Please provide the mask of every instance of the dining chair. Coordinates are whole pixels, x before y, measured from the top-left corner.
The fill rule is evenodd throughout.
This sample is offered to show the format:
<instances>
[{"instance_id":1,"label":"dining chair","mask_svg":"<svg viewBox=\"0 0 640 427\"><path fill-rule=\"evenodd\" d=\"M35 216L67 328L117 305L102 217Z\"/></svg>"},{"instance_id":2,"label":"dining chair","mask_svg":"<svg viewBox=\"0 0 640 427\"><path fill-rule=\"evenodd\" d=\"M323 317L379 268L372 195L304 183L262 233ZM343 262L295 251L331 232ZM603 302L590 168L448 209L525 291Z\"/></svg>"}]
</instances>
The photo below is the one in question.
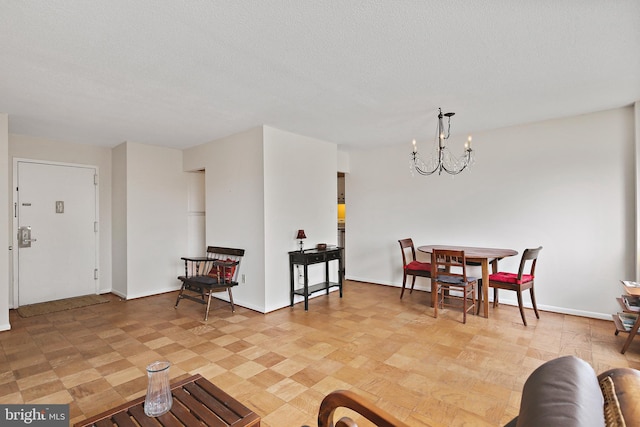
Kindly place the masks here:
<instances>
[{"instance_id":1,"label":"dining chair","mask_svg":"<svg viewBox=\"0 0 640 427\"><path fill-rule=\"evenodd\" d=\"M434 309L434 315L437 319L438 309L445 306L456 307L462 306L463 312L463 323L466 323L466 317L468 311L474 312L476 301L475 290L478 283L478 279L474 277L468 277L466 271L467 265L464 250L452 250L434 249L432 253L432 280L436 282L436 287Z\"/></svg>"},{"instance_id":2,"label":"dining chair","mask_svg":"<svg viewBox=\"0 0 640 427\"><path fill-rule=\"evenodd\" d=\"M498 289L503 289L517 292L518 303L520 312L524 325L527 326L522 299L522 292L529 288L532 305L536 316L539 320L539 314L537 308L534 291L534 285L535 271L538 255L543 246L537 248L525 249L520 262L518 273L502 272L498 272L490 275L488 287L494 287L493 308L499 304L498 297ZM525 274L525 268L529 264L529 271Z\"/></svg>"},{"instance_id":3,"label":"dining chair","mask_svg":"<svg viewBox=\"0 0 640 427\"><path fill-rule=\"evenodd\" d=\"M406 239L402 239L397 242L399 242L402 254L403 266L403 278L402 289L400 297L402 300L406 285L407 276L412 276L412 281L410 293L413 291L415 283L416 277L422 277L431 278L431 264L426 262L421 262L416 260L416 251L411 237Z\"/></svg>"}]
</instances>

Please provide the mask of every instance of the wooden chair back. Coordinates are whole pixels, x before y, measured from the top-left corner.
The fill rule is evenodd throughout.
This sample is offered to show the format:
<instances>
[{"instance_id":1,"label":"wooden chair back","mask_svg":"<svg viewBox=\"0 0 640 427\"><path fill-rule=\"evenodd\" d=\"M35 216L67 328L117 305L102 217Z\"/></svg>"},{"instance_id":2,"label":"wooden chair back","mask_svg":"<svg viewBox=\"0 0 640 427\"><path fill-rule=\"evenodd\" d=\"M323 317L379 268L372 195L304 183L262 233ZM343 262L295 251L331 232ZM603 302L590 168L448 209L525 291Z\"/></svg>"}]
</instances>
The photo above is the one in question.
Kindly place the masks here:
<instances>
[{"instance_id":1,"label":"wooden chair back","mask_svg":"<svg viewBox=\"0 0 640 427\"><path fill-rule=\"evenodd\" d=\"M403 266L405 266L416 259L416 253L415 248L413 242L411 238L406 238L408 239L403 239L399 240L400 247L402 252ZM409 260L408 254L411 253L411 257Z\"/></svg>"},{"instance_id":2,"label":"wooden chair back","mask_svg":"<svg viewBox=\"0 0 640 427\"><path fill-rule=\"evenodd\" d=\"M529 248L524 250L520 263L518 273L518 280L521 281L523 274L530 274L531 276L535 276L535 270L538 256L543 246L536 248ZM530 265L529 272L525 271L526 265Z\"/></svg>"},{"instance_id":3,"label":"wooden chair back","mask_svg":"<svg viewBox=\"0 0 640 427\"><path fill-rule=\"evenodd\" d=\"M467 264L465 254L463 250L454 250L434 249L432 253L432 278L437 281L439 276L446 276L450 278L459 278L460 282L467 283L467 275L466 268Z\"/></svg>"}]
</instances>

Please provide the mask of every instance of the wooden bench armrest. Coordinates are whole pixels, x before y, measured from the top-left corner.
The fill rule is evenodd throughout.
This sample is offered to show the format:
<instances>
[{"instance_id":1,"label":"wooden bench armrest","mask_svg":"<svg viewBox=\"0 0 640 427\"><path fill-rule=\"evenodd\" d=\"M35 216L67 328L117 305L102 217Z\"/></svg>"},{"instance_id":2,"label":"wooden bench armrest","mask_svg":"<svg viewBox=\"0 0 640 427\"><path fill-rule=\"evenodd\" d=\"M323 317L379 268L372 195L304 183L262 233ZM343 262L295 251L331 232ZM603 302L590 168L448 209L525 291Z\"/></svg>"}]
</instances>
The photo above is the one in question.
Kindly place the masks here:
<instances>
[{"instance_id":1,"label":"wooden bench armrest","mask_svg":"<svg viewBox=\"0 0 640 427\"><path fill-rule=\"evenodd\" d=\"M335 424L333 419L336 409L341 407L349 409L356 412L369 420L379 427L408 427L408 425L399 420L392 415L374 405L360 396L353 392L344 390L339 390L331 393L326 396L321 403L318 416L318 427L338 427L342 426L347 427L357 427L356 423L348 417L343 417Z\"/></svg>"}]
</instances>

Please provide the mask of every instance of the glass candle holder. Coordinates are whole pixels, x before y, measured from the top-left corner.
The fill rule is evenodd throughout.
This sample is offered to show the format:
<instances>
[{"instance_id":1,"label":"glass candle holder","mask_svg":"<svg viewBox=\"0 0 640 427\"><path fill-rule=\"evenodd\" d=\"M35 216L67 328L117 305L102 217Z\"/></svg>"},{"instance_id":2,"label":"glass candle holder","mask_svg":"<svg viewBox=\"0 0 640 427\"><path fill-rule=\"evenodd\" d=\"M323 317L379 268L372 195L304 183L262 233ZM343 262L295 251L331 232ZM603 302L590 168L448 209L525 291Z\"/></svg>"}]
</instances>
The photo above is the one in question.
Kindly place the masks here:
<instances>
[{"instance_id":1,"label":"glass candle holder","mask_svg":"<svg viewBox=\"0 0 640 427\"><path fill-rule=\"evenodd\" d=\"M157 417L169 411L172 406L172 396L169 381L169 372L170 362L166 361L157 361L148 365L146 368L148 376L148 386L144 406L144 411L147 416L152 417Z\"/></svg>"}]
</instances>

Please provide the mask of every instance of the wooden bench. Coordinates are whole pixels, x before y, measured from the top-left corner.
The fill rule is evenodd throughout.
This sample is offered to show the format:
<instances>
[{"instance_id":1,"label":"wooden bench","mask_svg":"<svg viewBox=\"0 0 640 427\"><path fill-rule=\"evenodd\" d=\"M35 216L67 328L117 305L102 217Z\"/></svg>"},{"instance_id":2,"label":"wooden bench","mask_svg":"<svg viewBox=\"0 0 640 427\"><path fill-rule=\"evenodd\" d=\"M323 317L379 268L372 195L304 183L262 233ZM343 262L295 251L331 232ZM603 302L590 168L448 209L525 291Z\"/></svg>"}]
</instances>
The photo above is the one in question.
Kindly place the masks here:
<instances>
[{"instance_id":1,"label":"wooden bench","mask_svg":"<svg viewBox=\"0 0 640 427\"><path fill-rule=\"evenodd\" d=\"M187 299L202 304L206 304L206 308L204 320L207 321L213 293L227 290L232 311L233 313L235 310L231 288L238 285L237 279L241 260L245 253L244 249L209 246L205 257L182 257L185 263L185 275L177 277L183 283L175 305L176 310L181 299ZM186 291L198 294L196 296L185 293Z\"/></svg>"}]
</instances>

